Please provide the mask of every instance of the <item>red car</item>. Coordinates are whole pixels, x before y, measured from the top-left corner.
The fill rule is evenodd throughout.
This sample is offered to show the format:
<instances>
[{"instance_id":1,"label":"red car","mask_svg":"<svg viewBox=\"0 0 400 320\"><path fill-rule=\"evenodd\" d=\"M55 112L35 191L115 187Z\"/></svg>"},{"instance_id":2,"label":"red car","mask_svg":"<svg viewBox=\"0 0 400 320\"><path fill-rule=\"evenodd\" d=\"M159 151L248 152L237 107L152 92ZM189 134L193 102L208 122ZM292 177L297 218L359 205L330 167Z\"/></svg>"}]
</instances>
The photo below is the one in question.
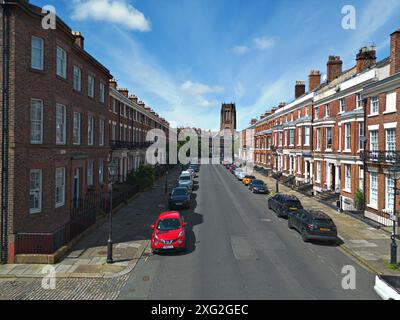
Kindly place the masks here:
<instances>
[{"instance_id":1,"label":"red car","mask_svg":"<svg viewBox=\"0 0 400 320\"><path fill-rule=\"evenodd\" d=\"M150 227L154 230L152 234L151 240L152 252L167 251L174 251L172 250L185 251L186 249L186 245L185 228L187 224L183 219L180 213L175 211L171 211L169 212L165 212L160 214L155 224Z\"/></svg>"}]
</instances>

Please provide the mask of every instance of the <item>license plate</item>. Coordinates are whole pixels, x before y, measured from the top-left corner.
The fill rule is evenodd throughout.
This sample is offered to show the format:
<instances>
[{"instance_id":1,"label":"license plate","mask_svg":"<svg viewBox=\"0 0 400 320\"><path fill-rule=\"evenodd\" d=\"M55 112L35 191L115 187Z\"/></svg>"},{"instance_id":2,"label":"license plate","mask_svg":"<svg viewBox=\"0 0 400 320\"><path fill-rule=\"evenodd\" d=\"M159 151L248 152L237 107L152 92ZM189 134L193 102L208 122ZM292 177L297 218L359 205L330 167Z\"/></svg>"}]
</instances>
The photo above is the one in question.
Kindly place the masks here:
<instances>
[{"instance_id":1,"label":"license plate","mask_svg":"<svg viewBox=\"0 0 400 320\"><path fill-rule=\"evenodd\" d=\"M174 249L174 246L163 246L163 249L167 249L166 250L170 249Z\"/></svg>"},{"instance_id":2,"label":"license plate","mask_svg":"<svg viewBox=\"0 0 400 320\"><path fill-rule=\"evenodd\" d=\"M179 205L183 205L183 203L176 203L176 205L181 206Z\"/></svg>"},{"instance_id":3,"label":"license plate","mask_svg":"<svg viewBox=\"0 0 400 320\"><path fill-rule=\"evenodd\" d=\"M327 232L332 231L328 228L320 228L320 231Z\"/></svg>"},{"instance_id":4,"label":"license plate","mask_svg":"<svg viewBox=\"0 0 400 320\"><path fill-rule=\"evenodd\" d=\"M293 208L289 208L289 210L293 211L297 211L298 209L299 208L295 208L291 207Z\"/></svg>"}]
</instances>

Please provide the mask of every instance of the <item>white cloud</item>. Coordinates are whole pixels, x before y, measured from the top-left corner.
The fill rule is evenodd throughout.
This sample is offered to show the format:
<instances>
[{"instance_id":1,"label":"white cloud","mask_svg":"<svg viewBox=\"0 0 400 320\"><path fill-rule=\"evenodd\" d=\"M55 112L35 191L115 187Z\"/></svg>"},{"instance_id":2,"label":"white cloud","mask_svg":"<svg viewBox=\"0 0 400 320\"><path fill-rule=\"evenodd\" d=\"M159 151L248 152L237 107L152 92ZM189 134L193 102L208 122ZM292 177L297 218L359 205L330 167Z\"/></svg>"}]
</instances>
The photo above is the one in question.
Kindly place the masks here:
<instances>
[{"instance_id":1,"label":"white cloud","mask_svg":"<svg viewBox=\"0 0 400 320\"><path fill-rule=\"evenodd\" d=\"M202 98L204 97L199 97L198 99L197 106L201 107L202 108L216 108L218 106L218 102L216 101L210 101L206 99Z\"/></svg>"},{"instance_id":2,"label":"white cloud","mask_svg":"<svg viewBox=\"0 0 400 320\"><path fill-rule=\"evenodd\" d=\"M236 54L241 55L248 53L251 50L246 46L235 46L232 50L232 52Z\"/></svg>"},{"instance_id":3,"label":"white cloud","mask_svg":"<svg viewBox=\"0 0 400 320\"><path fill-rule=\"evenodd\" d=\"M190 81L187 81L181 85L181 90L188 94L193 95L201 95L211 93L222 93L224 90L224 88L217 86L211 87L207 85L199 83L194 83Z\"/></svg>"},{"instance_id":4,"label":"white cloud","mask_svg":"<svg viewBox=\"0 0 400 320\"><path fill-rule=\"evenodd\" d=\"M72 15L72 19L79 21L88 20L102 21L121 25L131 30L146 31L150 31L150 22L145 18L144 14L136 9L124 0L74 0L74 9Z\"/></svg>"},{"instance_id":5,"label":"white cloud","mask_svg":"<svg viewBox=\"0 0 400 320\"><path fill-rule=\"evenodd\" d=\"M257 37L253 39L253 41L254 47L259 50L266 50L275 46L275 42L273 39L265 37L260 37L262 38Z\"/></svg>"}]
</instances>

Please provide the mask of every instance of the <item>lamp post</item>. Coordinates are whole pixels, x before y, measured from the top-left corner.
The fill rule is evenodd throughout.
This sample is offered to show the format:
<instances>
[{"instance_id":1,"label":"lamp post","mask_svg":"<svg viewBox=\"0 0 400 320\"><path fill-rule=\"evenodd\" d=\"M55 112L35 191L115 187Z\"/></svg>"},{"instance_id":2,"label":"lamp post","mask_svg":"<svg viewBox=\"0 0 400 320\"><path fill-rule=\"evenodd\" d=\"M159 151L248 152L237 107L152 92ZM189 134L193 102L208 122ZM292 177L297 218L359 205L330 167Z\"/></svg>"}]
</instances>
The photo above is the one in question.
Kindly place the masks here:
<instances>
[{"instance_id":1,"label":"lamp post","mask_svg":"<svg viewBox=\"0 0 400 320\"><path fill-rule=\"evenodd\" d=\"M397 183L400 178L400 166L396 165L390 169L389 170L390 173L392 177L394 184L393 190L394 196L393 213L391 217L391 219L393 222L393 230L391 238L392 242L391 243L391 254L390 263L396 265L397 263L397 253L396 232L396 220L397 222L396 205L397 187Z\"/></svg>"},{"instance_id":2,"label":"lamp post","mask_svg":"<svg viewBox=\"0 0 400 320\"><path fill-rule=\"evenodd\" d=\"M273 147L272 145L271 150L272 152L275 157L276 174L278 173L278 153L274 145ZM276 189L276 193L279 193L279 186L278 177L276 176L276 186L275 184Z\"/></svg>"},{"instance_id":3,"label":"lamp post","mask_svg":"<svg viewBox=\"0 0 400 320\"><path fill-rule=\"evenodd\" d=\"M361 136L360 139L363 145L363 154L362 152L363 160L363 216L365 216L366 204L366 172L367 168L366 164L367 160L367 140L366 136Z\"/></svg>"},{"instance_id":4,"label":"lamp post","mask_svg":"<svg viewBox=\"0 0 400 320\"><path fill-rule=\"evenodd\" d=\"M110 190L110 199L109 220L109 235L107 243L107 264L112 264L113 262L113 251L112 230L112 224L113 202L113 182L114 178L117 174L118 168L118 164L116 160L117 159L113 159L109 165L108 168L109 172Z\"/></svg>"}]
</instances>

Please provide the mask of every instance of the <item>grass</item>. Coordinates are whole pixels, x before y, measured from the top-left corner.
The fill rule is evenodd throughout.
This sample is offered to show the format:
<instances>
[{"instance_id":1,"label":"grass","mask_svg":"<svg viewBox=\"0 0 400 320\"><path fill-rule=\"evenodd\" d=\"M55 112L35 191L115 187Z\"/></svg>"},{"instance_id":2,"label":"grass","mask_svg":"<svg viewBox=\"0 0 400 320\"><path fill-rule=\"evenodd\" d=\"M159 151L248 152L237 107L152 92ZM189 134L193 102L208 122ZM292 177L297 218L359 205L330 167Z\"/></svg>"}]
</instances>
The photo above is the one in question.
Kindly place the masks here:
<instances>
[{"instance_id":1,"label":"grass","mask_svg":"<svg viewBox=\"0 0 400 320\"><path fill-rule=\"evenodd\" d=\"M396 264L386 263L386 268L391 271L395 271L399 270L399 264Z\"/></svg>"}]
</instances>

